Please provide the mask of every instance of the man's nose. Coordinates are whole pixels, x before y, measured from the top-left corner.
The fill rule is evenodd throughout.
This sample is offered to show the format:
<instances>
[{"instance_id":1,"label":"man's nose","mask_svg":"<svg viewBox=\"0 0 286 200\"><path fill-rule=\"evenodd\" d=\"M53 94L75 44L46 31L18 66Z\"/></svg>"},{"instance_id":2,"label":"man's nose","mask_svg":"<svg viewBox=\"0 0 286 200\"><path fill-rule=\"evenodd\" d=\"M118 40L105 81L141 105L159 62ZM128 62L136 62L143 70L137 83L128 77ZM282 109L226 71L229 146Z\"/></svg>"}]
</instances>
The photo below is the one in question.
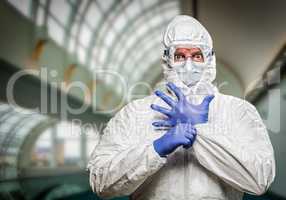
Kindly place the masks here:
<instances>
[{"instance_id":1,"label":"man's nose","mask_svg":"<svg viewBox=\"0 0 286 200\"><path fill-rule=\"evenodd\" d=\"M193 66L192 68L192 61L191 57L188 57L185 62L185 66L186 70L192 70Z\"/></svg>"}]
</instances>

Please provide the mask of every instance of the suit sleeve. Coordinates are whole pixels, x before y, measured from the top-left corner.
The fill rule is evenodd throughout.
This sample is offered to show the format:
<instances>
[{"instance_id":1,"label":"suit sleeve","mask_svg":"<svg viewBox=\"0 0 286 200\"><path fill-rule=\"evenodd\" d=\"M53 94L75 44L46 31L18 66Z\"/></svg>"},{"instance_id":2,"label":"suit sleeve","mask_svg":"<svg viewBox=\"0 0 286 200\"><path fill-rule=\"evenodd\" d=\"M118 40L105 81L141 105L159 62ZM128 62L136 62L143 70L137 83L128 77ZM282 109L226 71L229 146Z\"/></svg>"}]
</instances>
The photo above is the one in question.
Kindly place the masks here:
<instances>
[{"instance_id":1,"label":"suit sleeve","mask_svg":"<svg viewBox=\"0 0 286 200\"><path fill-rule=\"evenodd\" d=\"M155 151L151 142L138 141L138 133L133 131L139 128L132 128L136 125L134 119L137 115L126 105L115 117L111 119L104 131L103 135L99 143L94 150L87 166L90 172L90 184L93 191L103 198L109 198L129 195L135 191L148 177L152 175L162 167L166 161L166 159L159 156Z\"/></svg>"},{"instance_id":2,"label":"suit sleeve","mask_svg":"<svg viewBox=\"0 0 286 200\"><path fill-rule=\"evenodd\" d=\"M273 149L266 128L255 107L246 101L242 101L239 103L235 104L227 121L221 124L212 124L212 122L204 124L197 125L198 135L197 139L193 147L196 156L199 162L206 168L235 188L246 193L261 195L265 192L273 181L275 176L275 162ZM222 113L217 113L218 115Z\"/></svg>"}]
</instances>

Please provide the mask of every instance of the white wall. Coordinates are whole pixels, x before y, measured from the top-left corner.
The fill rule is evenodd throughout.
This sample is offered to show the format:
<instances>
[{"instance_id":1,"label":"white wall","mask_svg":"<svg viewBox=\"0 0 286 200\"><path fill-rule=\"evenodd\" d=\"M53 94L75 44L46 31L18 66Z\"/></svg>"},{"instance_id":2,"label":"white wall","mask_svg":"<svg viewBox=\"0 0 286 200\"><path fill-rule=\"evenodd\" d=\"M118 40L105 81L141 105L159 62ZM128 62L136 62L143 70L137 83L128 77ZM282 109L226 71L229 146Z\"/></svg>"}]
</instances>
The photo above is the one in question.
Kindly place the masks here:
<instances>
[{"instance_id":1,"label":"white wall","mask_svg":"<svg viewBox=\"0 0 286 200\"><path fill-rule=\"evenodd\" d=\"M286 184L286 158L285 160L286 152L286 144L285 146L286 138L286 126L285 122L286 116L286 79L284 79L279 86L273 89L269 90L265 96L261 100L257 102L256 106L264 121L268 129L271 141L274 148L276 163L277 164L276 169L276 177L271 189L274 192L285 197L286 197L286 192L285 188Z\"/></svg>"},{"instance_id":2,"label":"white wall","mask_svg":"<svg viewBox=\"0 0 286 200\"><path fill-rule=\"evenodd\" d=\"M217 0L213 1L209 0L198 0L198 18L207 28L213 37L215 50L218 57L224 63L232 68L242 81L245 88L247 86L261 75L263 71L267 68L275 56L286 41L286 23L285 25L286 14L285 10L286 6L286 1L284 0L263 1L257 0L241 0L237 1L221 0Z\"/></svg>"}]
</instances>

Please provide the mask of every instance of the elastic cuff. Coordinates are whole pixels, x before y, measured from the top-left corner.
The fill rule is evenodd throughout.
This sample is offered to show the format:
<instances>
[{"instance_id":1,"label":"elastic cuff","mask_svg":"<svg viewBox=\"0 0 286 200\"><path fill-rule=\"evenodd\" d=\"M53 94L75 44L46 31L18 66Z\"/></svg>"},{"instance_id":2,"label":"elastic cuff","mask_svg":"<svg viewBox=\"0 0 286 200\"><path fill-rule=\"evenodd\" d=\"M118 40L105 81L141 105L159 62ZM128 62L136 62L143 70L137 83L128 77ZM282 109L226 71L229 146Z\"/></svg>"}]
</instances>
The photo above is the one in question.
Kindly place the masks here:
<instances>
[{"instance_id":1,"label":"elastic cuff","mask_svg":"<svg viewBox=\"0 0 286 200\"><path fill-rule=\"evenodd\" d=\"M148 148L147 151L148 151L149 159L151 162L152 168L157 168L162 166L167 162L167 158L166 157L162 157L156 152L154 148L153 143L149 144L147 148Z\"/></svg>"}]
</instances>

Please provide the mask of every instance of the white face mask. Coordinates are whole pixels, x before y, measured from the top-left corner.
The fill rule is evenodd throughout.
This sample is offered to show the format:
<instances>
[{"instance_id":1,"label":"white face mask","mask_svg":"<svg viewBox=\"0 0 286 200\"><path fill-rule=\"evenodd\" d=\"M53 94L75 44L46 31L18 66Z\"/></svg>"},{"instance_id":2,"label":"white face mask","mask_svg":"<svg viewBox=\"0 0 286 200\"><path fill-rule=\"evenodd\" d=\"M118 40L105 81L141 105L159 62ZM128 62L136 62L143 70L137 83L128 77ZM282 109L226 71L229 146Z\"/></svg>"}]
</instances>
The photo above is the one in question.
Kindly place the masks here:
<instances>
[{"instance_id":1,"label":"white face mask","mask_svg":"<svg viewBox=\"0 0 286 200\"><path fill-rule=\"evenodd\" d=\"M173 63L172 66L174 70L177 74L179 79L187 86L190 87L194 85L200 81L202 77L205 65L205 63L195 62L188 58L186 61L177 63Z\"/></svg>"}]
</instances>

